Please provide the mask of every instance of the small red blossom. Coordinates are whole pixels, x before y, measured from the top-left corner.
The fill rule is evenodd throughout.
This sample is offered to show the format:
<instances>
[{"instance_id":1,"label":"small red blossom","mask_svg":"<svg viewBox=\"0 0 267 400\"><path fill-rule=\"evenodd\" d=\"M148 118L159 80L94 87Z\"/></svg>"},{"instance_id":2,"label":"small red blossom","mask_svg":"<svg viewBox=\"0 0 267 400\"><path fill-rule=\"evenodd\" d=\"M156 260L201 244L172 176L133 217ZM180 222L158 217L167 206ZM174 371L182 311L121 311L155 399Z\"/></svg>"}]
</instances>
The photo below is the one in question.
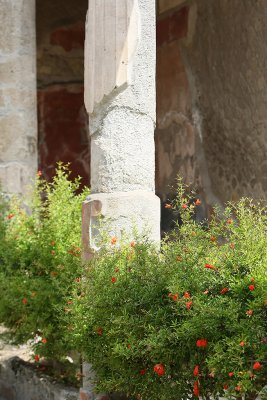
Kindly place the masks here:
<instances>
[{"instance_id":1,"label":"small red blossom","mask_svg":"<svg viewBox=\"0 0 267 400\"><path fill-rule=\"evenodd\" d=\"M140 375L145 375L146 373L146 369L141 369L139 372Z\"/></svg>"},{"instance_id":2,"label":"small red blossom","mask_svg":"<svg viewBox=\"0 0 267 400\"><path fill-rule=\"evenodd\" d=\"M159 376L163 376L165 373L165 366L163 364L159 363L160 364L156 364L153 369L155 373Z\"/></svg>"},{"instance_id":3,"label":"small red blossom","mask_svg":"<svg viewBox=\"0 0 267 400\"><path fill-rule=\"evenodd\" d=\"M233 220L231 219L227 219L226 223L228 224L232 224L233 222Z\"/></svg>"},{"instance_id":4,"label":"small red blossom","mask_svg":"<svg viewBox=\"0 0 267 400\"><path fill-rule=\"evenodd\" d=\"M166 203L164 207L167 209L171 209L172 207L172 205L168 203Z\"/></svg>"},{"instance_id":5,"label":"small red blossom","mask_svg":"<svg viewBox=\"0 0 267 400\"><path fill-rule=\"evenodd\" d=\"M253 310L250 309L246 311L246 315L251 316L253 315Z\"/></svg>"},{"instance_id":6,"label":"small red blossom","mask_svg":"<svg viewBox=\"0 0 267 400\"><path fill-rule=\"evenodd\" d=\"M180 256L177 256L176 259L176 260L180 262L184 259Z\"/></svg>"},{"instance_id":7,"label":"small red blossom","mask_svg":"<svg viewBox=\"0 0 267 400\"><path fill-rule=\"evenodd\" d=\"M36 362L39 362L40 358L41 357L37 354L35 354L34 359Z\"/></svg>"},{"instance_id":8,"label":"small red blossom","mask_svg":"<svg viewBox=\"0 0 267 400\"><path fill-rule=\"evenodd\" d=\"M189 208L188 207L188 205L186 204L182 204L182 208L185 209Z\"/></svg>"},{"instance_id":9,"label":"small red blossom","mask_svg":"<svg viewBox=\"0 0 267 400\"><path fill-rule=\"evenodd\" d=\"M96 331L96 333L100 336L104 335L103 334L103 328L99 327L98 327Z\"/></svg>"},{"instance_id":10,"label":"small red blossom","mask_svg":"<svg viewBox=\"0 0 267 400\"><path fill-rule=\"evenodd\" d=\"M129 349L132 347L129 343L127 346L128 350Z\"/></svg>"},{"instance_id":11,"label":"small red blossom","mask_svg":"<svg viewBox=\"0 0 267 400\"><path fill-rule=\"evenodd\" d=\"M251 367L255 370L260 370L262 367L261 363L257 361L253 364L253 367Z\"/></svg>"},{"instance_id":12,"label":"small red blossom","mask_svg":"<svg viewBox=\"0 0 267 400\"><path fill-rule=\"evenodd\" d=\"M229 290L230 289L226 287L224 288L219 292L222 294L224 294L228 292Z\"/></svg>"},{"instance_id":13,"label":"small red blossom","mask_svg":"<svg viewBox=\"0 0 267 400\"><path fill-rule=\"evenodd\" d=\"M210 240L213 242L217 242L215 241L217 240L215 236L211 236Z\"/></svg>"},{"instance_id":14,"label":"small red blossom","mask_svg":"<svg viewBox=\"0 0 267 400\"><path fill-rule=\"evenodd\" d=\"M229 386L226 384L223 386L224 390L228 390Z\"/></svg>"},{"instance_id":15,"label":"small red blossom","mask_svg":"<svg viewBox=\"0 0 267 400\"><path fill-rule=\"evenodd\" d=\"M251 282L254 282L255 280L255 278L253 276L251 279Z\"/></svg>"},{"instance_id":16,"label":"small red blossom","mask_svg":"<svg viewBox=\"0 0 267 400\"><path fill-rule=\"evenodd\" d=\"M27 298L23 298L22 301L22 303L26 305L28 302Z\"/></svg>"},{"instance_id":17,"label":"small red blossom","mask_svg":"<svg viewBox=\"0 0 267 400\"><path fill-rule=\"evenodd\" d=\"M48 343L47 342L47 339L43 338L41 342L44 344Z\"/></svg>"},{"instance_id":18,"label":"small red blossom","mask_svg":"<svg viewBox=\"0 0 267 400\"><path fill-rule=\"evenodd\" d=\"M264 301L264 306L267 306L267 301Z\"/></svg>"},{"instance_id":19,"label":"small red blossom","mask_svg":"<svg viewBox=\"0 0 267 400\"><path fill-rule=\"evenodd\" d=\"M238 344L242 347L246 346L245 345L245 342L243 341L242 341Z\"/></svg>"},{"instance_id":20,"label":"small red blossom","mask_svg":"<svg viewBox=\"0 0 267 400\"><path fill-rule=\"evenodd\" d=\"M39 176L42 176L42 171L40 170L38 170L37 175L37 176L41 177Z\"/></svg>"},{"instance_id":21,"label":"small red blossom","mask_svg":"<svg viewBox=\"0 0 267 400\"><path fill-rule=\"evenodd\" d=\"M188 299L188 298L192 297L191 296L189 292L185 292L183 296L183 297Z\"/></svg>"},{"instance_id":22,"label":"small red blossom","mask_svg":"<svg viewBox=\"0 0 267 400\"><path fill-rule=\"evenodd\" d=\"M194 368L193 374L195 377L199 376L199 365L196 365Z\"/></svg>"},{"instance_id":23,"label":"small red blossom","mask_svg":"<svg viewBox=\"0 0 267 400\"><path fill-rule=\"evenodd\" d=\"M179 294L177 293L174 294L170 293L169 292L168 297L170 297L173 301L177 301L177 300L179 296Z\"/></svg>"},{"instance_id":24,"label":"small red blossom","mask_svg":"<svg viewBox=\"0 0 267 400\"><path fill-rule=\"evenodd\" d=\"M209 290L207 289L202 293L206 295L209 293Z\"/></svg>"},{"instance_id":25,"label":"small red blossom","mask_svg":"<svg viewBox=\"0 0 267 400\"><path fill-rule=\"evenodd\" d=\"M11 212L9 215L8 213L7 219L9 219L9 220L13 218L14 216L13 212L12 214Z\"/></svg>"},{"instance_id":26,"label":"small red blossom","mask_svg":"<svg viewBox=\"0 0 267 400\"><path fill-rule=\"evenodd\" d=\"M238 384L235 388L236 391L241 391L241 386L239 385Z\"/></svg>"},{"instance_id":27,"label":"small red blossom","mask_svg":"<svg viewBox=\"0 0 267 400\"><path fill-rule=\"evenodd\" d=\"M68 305L72 304L72 300L68 300L67 303Z\"/></svg>"},{"instance_id":28,"label":"small red blossom","mask_svg":"<svg viewBox=\"0 0 267 400\"><path fill-rule=\"evenodd\" d=\"M198 339L196 342L196 346L199 347L206 347L208 343L209 342L205 339Z\"/></svg>"},{"instance_id":29,"label":"small red blossom","mask_svg":"<svg viewBox=\"0 0 267 400\"><path fill-rule=\"evenodd\" d=\"M206 263L205 266L206 269L216 270L215 266L214 266L210 264Z\"/></svg>"},{"instance_id":30,"label":"small red blossom","mask_svg":"<svg viewBox=\"0 0 267 400\"><path fill-rule=\"evenodd\" d=\"M130 247L134 248L136 246L136 242L135 241L131 241L130 243Z\"/></svg>"},{"instance_id":31,"label":"small red blossom","mask_svg":"<svg viewBox=\"0 0 267 400\"><path fill-rule=\"evenodd\" d=\"M229 377L233 377L234 376L234 372L229 372L228 375Z\"/></svg>"},{"instance_id":32,"label":"small red blossom","mask_svg":"<svg viewBox=\"0 0 267 400\"><path fill-rule=\"evenodd\" d=\"M117 238L116 237L112 237L111 240L111 244L114 245L117 243Z\"/></svg>"},{"instance_id":33,"label":"small red blossom","mask_svg":"<svg viewBox=\"0 0 267 400\"><path fill-rule=\"evenodd\" d=\"M199 383L197 379L194 383L193 392L193 393L195 397L199 397Z\"/></svg>"},{"instance_id":34,"label":"small red blossom","mask_svg":"<svg viewBox=\"0 0 267 400\"><path fill-rule=\"evenodd\" d=\"M250 291L254 291L255 289L255 285L249 285L249 289Z\"/></svg>"},{"instance_id":35,"label":"small red blossom","mask_svg":"<svg viewBox=\"0 0 267 400\"><path fill-rule=\"evenodd\" d=\"M111 281L114 285L115 282L116 284L117 278L113 276L111 279Z\"/></svg>"},{"instance_id":36,"label":"small red blossom","mask_svg":"<svg viewBox=\"0 0 267 400\"><path fill-rule=\"evenodd\" d=\"M198 198L195 202L196 207L197 206L201 205L201 200L199 199Z\"/></svg>"},{"instance_id":37,"label":"small red blossom","mask_svg":"<svg viewBox=\"0 0 267 400\"><path fill-rule=\"evenodd\" d=\"M186 301L186 306L187 310L191 309L191 308L193 304L193 302L191 301L187 302Z\"/></svg>"},{"instance_id":38,"label":"small red blossom","mask_svg":"<svg viewBox=\"0 0 267 400\"><path fill-rule=\"evenodd\" d=\"M79 277L78 277L74 280L78 283L82 282L81 281L81 278Z\"/></svg>"},{"instance_id":39,"label":"small red blossom","mask_svg":"<svg viewBox=\"0 0 267 400\"><path fill-rule=\"evenodd\" d=\"M232 243L229 245L231 249L234 249L235 248L235 244L233 243Z\"/></svg>"}]
</instances>

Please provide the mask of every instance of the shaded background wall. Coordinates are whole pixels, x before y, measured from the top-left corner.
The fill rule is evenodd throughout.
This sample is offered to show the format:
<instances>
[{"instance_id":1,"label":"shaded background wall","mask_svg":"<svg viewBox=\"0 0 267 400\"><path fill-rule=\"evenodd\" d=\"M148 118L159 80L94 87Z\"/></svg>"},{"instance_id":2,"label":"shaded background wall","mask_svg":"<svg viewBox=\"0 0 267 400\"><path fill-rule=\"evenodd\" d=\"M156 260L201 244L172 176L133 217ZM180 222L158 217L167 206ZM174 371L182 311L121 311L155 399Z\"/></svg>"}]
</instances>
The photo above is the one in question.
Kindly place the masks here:
<instances>
[{"instance_id":1,"label":"shaded background wall","mask_svg":"<svg viewBox=\"0 0 267 400\"><path fill-rule=\"evenodd\" d=\"M178 174L182 176L185 182L195 187L202 201L201 218L208 217L215 203L220 203L246 195L256 198L267 196L267 143L266 139L267 113L266 69L267 41L267 0L242 1L236 0L158 0L157 43L157 127L155 132L156 152L156 190L163 203L175 195L174 185ZM46 177L51 177L56 161L70 161L75 175L80 174L85 184L90 183L90 148L87 115L84 108L83 91L84 26L88 4L86 0L75 2L71 0L55 0L51 2L37 0L38 89L39 145L39 165Z\"/></svg>"},{"instance_id":2,"label":"shaded background wall","mask_svg":"<svg viewBox=\"0 0 267 400\"><path fill-rule=\"evenodd\" d=\"M70 162L73 176L81 175L83 184L90 185L90 144L88 132L88 119L84 104L84 51L85 21L88 4L88 0L80 0L76 2L72 0L55 0L51 1L37 0L37 65L38 97L39 167L48 180L53 175L55 166L57 161Z\"/></svg>"}]
</instances>

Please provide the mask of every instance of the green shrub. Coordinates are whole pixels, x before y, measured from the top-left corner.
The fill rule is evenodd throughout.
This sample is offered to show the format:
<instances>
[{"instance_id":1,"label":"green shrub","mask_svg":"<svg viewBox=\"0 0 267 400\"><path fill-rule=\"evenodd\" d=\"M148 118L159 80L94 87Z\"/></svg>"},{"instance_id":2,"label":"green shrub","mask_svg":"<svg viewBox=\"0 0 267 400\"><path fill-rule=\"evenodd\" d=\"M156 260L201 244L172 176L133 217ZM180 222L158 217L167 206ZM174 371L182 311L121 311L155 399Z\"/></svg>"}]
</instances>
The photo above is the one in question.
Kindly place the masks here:
<instances>
[{"instance_id":1,"label":"green shrub","mask_svg":"<svg viewBox=\"0 0 267 400\"><path fill-rule=\"evenodd\" d=\"M68 339L82 351L85 359L92 363L98 377L97 390L111 392L127 392L129 396L144 400L183 399L200 396L204 398L222 396L226 398L237 397L245 394L253 399L267 384L267 264L266 208L243 199L238 204L227 207L222 218L217 211L208 227L195 223L192 216L198 203L190 204L181 187L175 206L181 214L182 225L173 232L170 238L162 243L161 251L145 240L138 239L131 243L116 243L114 239L88 264L79 288L75 288L70 313L66 316L72 324L72 332Z\"/></svg>"},{"instance_id":2,"label":"green shrub","mask_svg":"<svg viewBox=\"0 0 267 400\"><path fill-rule=\"evenodd\" d=\"M30 206L31 213L27 212L21 200L17 199L10 200L9 209L2 212L1 229L2 244L0 260L0 290L1 294L0 309L0 321L11 329L14 340L18 343L22 343L30 339L33 345L36 355L49 357L59 360L66 357L71 348L70 344L67 339L69 326L64 325L65 314L69 312L73 287L78 284L81 271L80 253L81 249L81 204L88 192L86 188L81 194L77 194L80 185L78 178L74 183L69 180L69 171L67 166L59 165L52 182L48 183L43 180L41 174L37 174Z\"/></svg>"}]
</instances>

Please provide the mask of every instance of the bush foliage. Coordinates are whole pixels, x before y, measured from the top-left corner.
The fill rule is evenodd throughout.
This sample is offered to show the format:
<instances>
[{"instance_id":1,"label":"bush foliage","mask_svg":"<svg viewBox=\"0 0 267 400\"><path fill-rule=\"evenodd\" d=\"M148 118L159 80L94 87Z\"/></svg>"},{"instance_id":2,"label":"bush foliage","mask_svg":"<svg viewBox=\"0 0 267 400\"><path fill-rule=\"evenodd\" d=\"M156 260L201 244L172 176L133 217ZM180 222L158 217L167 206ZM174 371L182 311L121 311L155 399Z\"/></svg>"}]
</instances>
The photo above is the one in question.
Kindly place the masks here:
<instances>
[{"instance_id":1,"label":"bush foliage","mask_svg":"<svg viewBox=\"0 0 267 400\"><path fill-rule=\"evenodd\" d=\"M235 206L229 206L222 218L217 211L208 227L195 223L192 217L199 201L190 205L181 186L175 206L181 214L182 223L162 245L161 251L142 240L124 244L112 240L111 245L104 248L87 267L81 287L74 298L72 319L75 323L73 337L86 359L93 364L99 379L97 384L100 391L127 391L129 395L146 400L188 398L201 396L205 398L222 396L226 398L237 397L246 393L252 398L262 390L267 381L267 264L266 209L247 200L242 200ZM85 294L79 298L80 290Z\"/></svg>"},{"instance_id":2,"label":"bush foliage","mask_svg":"<svg viewBox=\"0 0 267 400\"><path fill-rule=\"evenodd\" d=\"M181 223L161 244L160 249L145 238L136 237L134 241L124 242L112 237L87 265L82 265L80 258L81 203L87 192L77 195L78 182L71 183L68 178L69 174L65 167L60 166L52 183L45 183L39 175L36 181L30 216L18 201L12 201L7 211L6 203L2 202L0 229L1 241L0 320L12 329L18 343L33 338L35 354L61 359L72 349L78 350L97 372L97 391L126 392L132 398L146 400L178 399L220 397L229 398L245 396L252 399L263 390L267 382L267 207L244 199L237 204L228 206L222 216L216 209L210 223L200 224L194 221L194 214L201 201L189 199L183 186L179 186L177 200L166 207L177 209L181 217Z\"/></svg>"},{"instance_id":3,"label":"bush foliage","mask_svg":"<svg viewBox=\"0 0 267 400\"><path fill-rule=\"evenodd\" d=\"M13 198L1 215L0 230L2 238L1 242L0 265L0 290L1 294L0 311L0 321L11 329L14 340L20 344L31 339L36 354L57 359L65 357L70 349L68 338L68 327L64 325L64 317L71 301L71 294L81 271L80 257L81 247L81 204L89 190L85 190L80 194L76 194L79 187L79 178L74 182L69 181L69 172L67 166L59 165L55 177L51 183L44 182L40 173L37 174L30 206L31 213L27 212L27 208L19 198Z\"/></svg>"}]
</instances>

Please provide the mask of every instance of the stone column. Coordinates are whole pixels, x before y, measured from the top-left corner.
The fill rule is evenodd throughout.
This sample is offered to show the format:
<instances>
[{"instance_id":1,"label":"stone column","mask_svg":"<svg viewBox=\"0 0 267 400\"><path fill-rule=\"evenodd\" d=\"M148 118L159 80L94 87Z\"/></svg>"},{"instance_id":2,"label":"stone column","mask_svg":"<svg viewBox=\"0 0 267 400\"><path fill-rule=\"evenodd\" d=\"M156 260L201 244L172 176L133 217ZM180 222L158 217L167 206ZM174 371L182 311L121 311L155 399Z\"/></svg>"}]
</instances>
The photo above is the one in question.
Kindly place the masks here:
<instances>
[{"instance_id":1,"label":"stone column","mask_svg":"<svg viewBox=\"0 0 267 400\"><path fill-rule=\"evenodd\" d=\"M155 62L156 52L155 29L155 2L150 0L90 0L87 20L85 54L85 102L90 118L91 150L91 184L92 194L88 202L97 201L97 208L109 222L110 234L119 238L124 231L130 233L133 225L140 232L149 231L149 237L155 241L160 241L160 201L155 195L155 164L154 143L155 113ZM94 246L94 233L91 238L91 245Z\"/></svg>"},{"instance_id":2,"label":"stone column","mask_svg":"<svg viewBox=\"0 0 267 400\"><path fill-rule=\"evenodd\" d=\"M116 236L119 240L125 232L131 239L133 226L140 234L145 233L152 241L160 242L160 200L155 194L155 157L154 142L155 114L155 60L156 56L155 1L151 0L89 0L89 7L87 19L85 53L85 101L90 120L91 150L91 184L92 194L84 205L83 214L85 218L84 228L89 234L89 240L83 232L85 248L84 258L90 258L90 247L96 249L99 232L97 220L101 214L102 227L104 222L111 236ZM81 392L81 399L92 398L89 389L86 398L86 387ZM91 385L87 376L83 386Z\"/></svg>"},{"instance_id":3,"label":"stone column","mask_svg":"<svg viewBox=\"0 0 267 400\"><path fill-rule=\"evenodd\" d=\"M37 136L36 86L36 50L35 19L35 0L0 0L0 115L0 180L3 192L12 193L23 193L37 169L37 152L36 148Z\"/></svg>"}]
</instances>

